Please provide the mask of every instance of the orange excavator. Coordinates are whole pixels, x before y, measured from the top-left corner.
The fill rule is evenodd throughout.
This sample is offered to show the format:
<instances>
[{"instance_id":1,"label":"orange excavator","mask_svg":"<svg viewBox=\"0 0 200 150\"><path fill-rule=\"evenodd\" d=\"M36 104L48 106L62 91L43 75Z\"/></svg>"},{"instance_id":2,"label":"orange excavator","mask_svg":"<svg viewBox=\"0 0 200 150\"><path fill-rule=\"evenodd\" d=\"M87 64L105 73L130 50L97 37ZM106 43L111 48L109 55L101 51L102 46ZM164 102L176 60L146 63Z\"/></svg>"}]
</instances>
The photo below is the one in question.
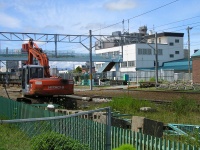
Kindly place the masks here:
<instances>
[{"instance_id":1,"label":"orange excavator","mask_svg":"<svg viewBox=\"0 0 200 150\"><path fill-rule=\"evenodd\" d=\"M49 61L47 56L43 51L42 49L38 47L36 43L33 42L33 39L30 39L28 43L24 44L22 44L22 49L28 52L28 60L22 69L22 94L25 96L37 96L35 97L42 96L69 95L74 94L74 85L73 80L61 79L63 78L52 76L50 75L49 66ZM38 60L39 65L34 64L34 59Z\"/></svg>"}]
</instances>

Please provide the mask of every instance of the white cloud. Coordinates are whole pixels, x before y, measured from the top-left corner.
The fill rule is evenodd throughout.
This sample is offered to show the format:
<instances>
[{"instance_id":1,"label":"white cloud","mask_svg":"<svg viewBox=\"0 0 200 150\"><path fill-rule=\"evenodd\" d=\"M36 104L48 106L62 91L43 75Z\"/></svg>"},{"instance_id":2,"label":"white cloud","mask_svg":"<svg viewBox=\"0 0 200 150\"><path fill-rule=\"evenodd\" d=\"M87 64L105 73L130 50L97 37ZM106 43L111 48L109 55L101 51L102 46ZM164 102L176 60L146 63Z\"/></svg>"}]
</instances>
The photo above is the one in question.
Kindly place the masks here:
<instances>
[{"instance_id":1,"label":"white cloud","mask_svg":"<svg viewBox=\"0 0 200 150\"><path fill-rule=\"evenodd\" d=\"M19 28L20 26L20 21L19 20L8 15L3 13L0 13L0 19L1 17L0 26L11 28Z\"/></svg>"},{"instance_id":2,"label":"white cloud","mask_svg":"<svg viewBox=\"0 0 200 150\"><path fill-rule=\"evenodd\" d=\"M111 2L105 4L105 7L110 10L122 10L131 9L136 7L136 3L132 0L120 0Z\"/></svg>"}]
</instances>

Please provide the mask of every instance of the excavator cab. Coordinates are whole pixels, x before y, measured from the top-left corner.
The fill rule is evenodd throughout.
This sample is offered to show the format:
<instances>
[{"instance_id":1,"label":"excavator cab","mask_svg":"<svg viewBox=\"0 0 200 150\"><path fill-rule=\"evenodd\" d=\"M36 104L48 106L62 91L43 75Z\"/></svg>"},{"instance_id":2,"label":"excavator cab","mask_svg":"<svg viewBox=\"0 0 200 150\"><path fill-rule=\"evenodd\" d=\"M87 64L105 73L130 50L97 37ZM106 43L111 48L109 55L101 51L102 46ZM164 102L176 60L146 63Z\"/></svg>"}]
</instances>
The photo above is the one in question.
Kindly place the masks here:
<instances>
[{"instance_id":1,"label":"excavator cab","mask_svg":"<svg viewBox=\"0 0 200 150\"><path fill-rule=\"evenodd\" d=\"M74 87L73 80L61 79L63 78L56 77L52 77L46 78L44 75L44 67L39 65L24 65L22 71L22 92L23 96L44 96L48 96L63 95L74 94Z\"/></svg>"},{"instance_id":2,"label":"excavator cab","mask_svg":"<svg viewBox=\"0 0 200 150\"><path fill-rule=\"evenodd\" d=\"M30 81L31 79L35 79L44 78L44 68L42 66L36 65L25 65L24 67L23 65L22 72L22 91L25 95L29 93L30 87Z\"/></svg>"}]
</instances>

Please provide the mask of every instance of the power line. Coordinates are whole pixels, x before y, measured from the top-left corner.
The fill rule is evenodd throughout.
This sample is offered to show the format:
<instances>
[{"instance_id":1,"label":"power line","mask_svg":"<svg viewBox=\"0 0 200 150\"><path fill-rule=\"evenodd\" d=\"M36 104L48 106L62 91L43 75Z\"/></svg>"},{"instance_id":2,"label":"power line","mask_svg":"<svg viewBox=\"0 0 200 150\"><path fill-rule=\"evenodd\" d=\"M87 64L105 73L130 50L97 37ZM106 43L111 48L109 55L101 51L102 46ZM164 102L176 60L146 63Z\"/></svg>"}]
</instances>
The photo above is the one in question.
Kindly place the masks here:
<instances>
[{"instance_id":1,"label":"power line","mask_svg":"<svg viewBox=\"0 0 200 150\"><path fill-rule=\"evenodd\" d=\"M177 28L186 26L200 23L200 22L194 22L196 23L192 23L178 26L173 27L160 30L157 31L160 31L167 30Z\"/></svg>"},{"instance_id":2,"label":"power line","mask_svg":"<svg viewBox=\"0 0 200 150\"><path fill-rule=\"evenodd\" d=\"M135 18L139 17L152 12L159 9L174 3L180 0L176 0L174 1L173 1L169 3L163 5L156 8L143 13L138 15L125 20L122 21L128 21ZM123 23L121 21L104 27L102 28L96 29L98 30L93 30L93 32L94 32L104 29L114 26L118 24L119 24Z\"/></svg>"},{"instance_id":3,"label":"power line","mask_svg":"<svg viewBox=\"0 0 200 150\"><path fill-rule=\"evenodd\" d=\"M155 27L154 25L154 28L157 28L168 25L180 22L192 19L200 17L200 16L196 16L194 17L186 18L184 19L172 22L161 25ZM152 29L153 29L153 28L149 28Z\"/></svg>"},{"instance_id":4,"label":"power line","mask_svg":"<svg viewBox=\"0 0 200 150\"><path fill-rule=\"evenodd\" d=\"M179 30L174 30L177 31L186 30L184 29L186 28L183 28ZM195 25L197 26L191 26L194 28L200 26L200 25Z\"/></svg>"}]
</instances>

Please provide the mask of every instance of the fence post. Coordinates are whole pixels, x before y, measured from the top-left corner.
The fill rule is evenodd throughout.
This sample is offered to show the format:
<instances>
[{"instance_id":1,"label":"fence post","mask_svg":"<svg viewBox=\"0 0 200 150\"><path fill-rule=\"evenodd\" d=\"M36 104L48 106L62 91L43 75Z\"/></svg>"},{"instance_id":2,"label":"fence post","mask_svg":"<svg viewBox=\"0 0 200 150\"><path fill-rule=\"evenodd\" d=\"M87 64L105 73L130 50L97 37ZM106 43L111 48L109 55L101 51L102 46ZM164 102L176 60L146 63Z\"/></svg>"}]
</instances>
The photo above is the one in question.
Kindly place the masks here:
<instances>
[{"instance_id":1,"label":"fence post","mask_svg":"<svg viewBox=\"0 0 200 150\"><path fill-rule=\"evenodd\" d=\"M110 107L106 109L107 113L105 114L107 114L106 121L106 137L105 150L111 150L111 111Z\"/></svg>"}]
</instances>

